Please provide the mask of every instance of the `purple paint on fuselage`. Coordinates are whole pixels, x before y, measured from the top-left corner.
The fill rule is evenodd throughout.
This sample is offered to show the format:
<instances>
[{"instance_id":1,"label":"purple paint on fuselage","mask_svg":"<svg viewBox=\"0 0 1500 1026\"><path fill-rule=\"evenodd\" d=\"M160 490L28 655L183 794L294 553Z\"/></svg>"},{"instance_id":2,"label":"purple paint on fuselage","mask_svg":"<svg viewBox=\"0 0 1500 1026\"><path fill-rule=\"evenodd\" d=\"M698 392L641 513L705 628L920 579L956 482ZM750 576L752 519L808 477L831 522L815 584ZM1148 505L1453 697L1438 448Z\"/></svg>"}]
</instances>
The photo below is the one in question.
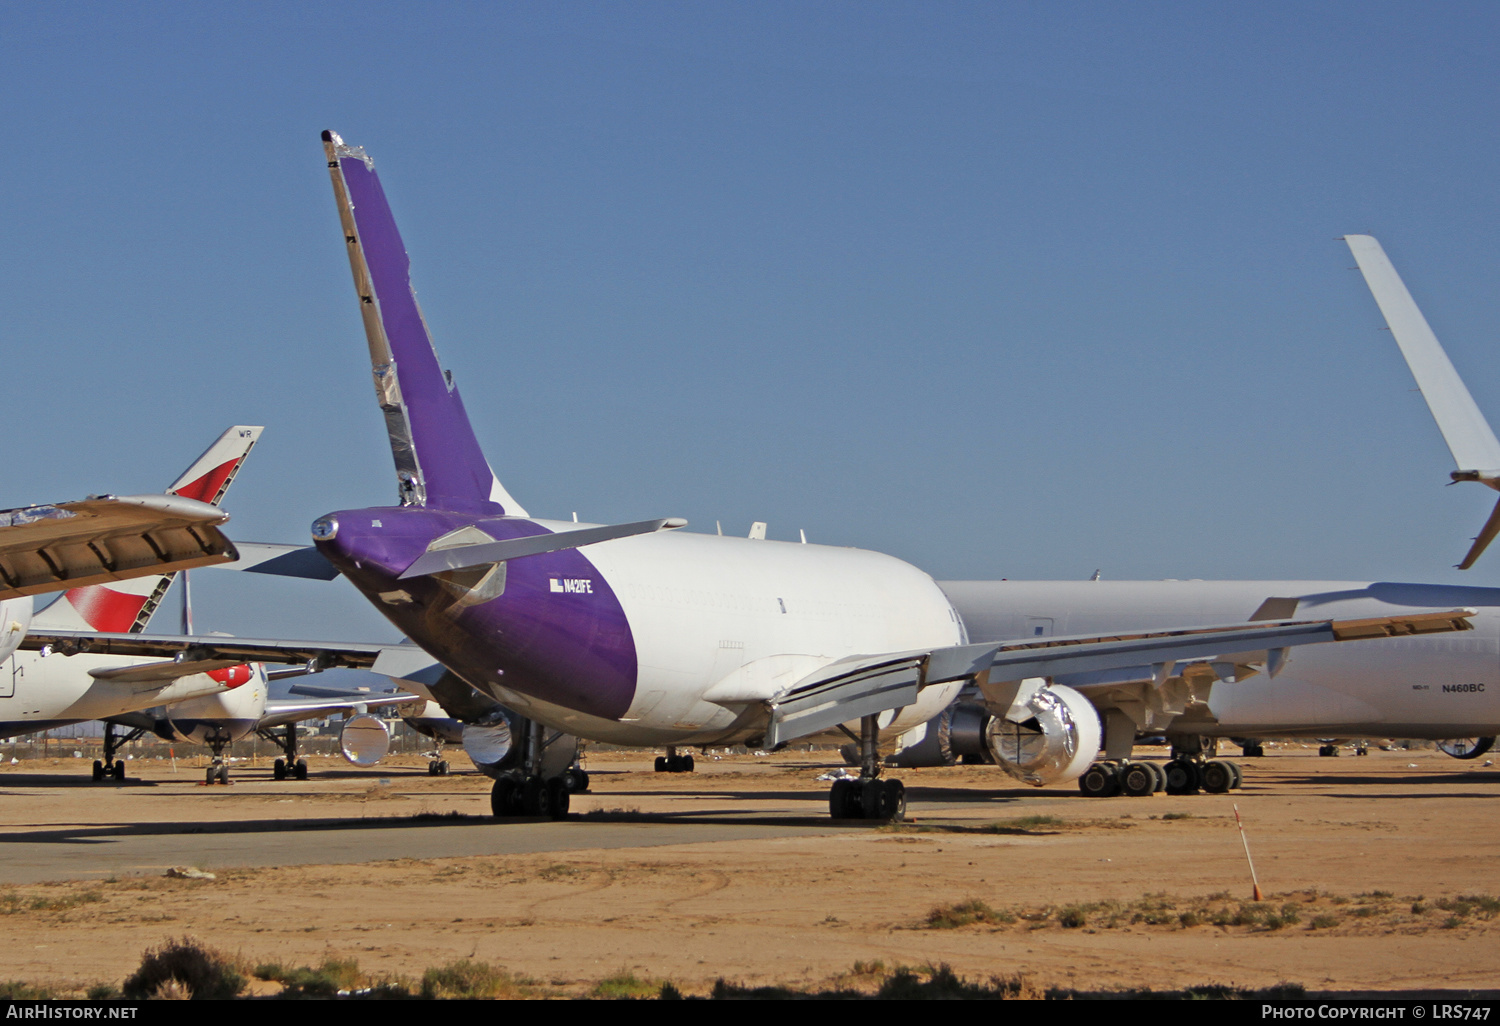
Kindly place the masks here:
<instances>
[{"instance_id":1,"label":"purple paint on fuselage","mask_svg":"<svg viewBox=\"0 0 1500 1026\"><path fill-rule=\"evenodd\" d=\"M505 513L503 506L489 500L494 476L474 435L457 388L448 386L410 286L410 261L376 173L360 159L346 157L339 161L349 194L359 238L371 276L383 326L393 356L430 505L438 508Z\"/></svg>"},{"instance_id":2,"label":"purple paint on fuselage","mask_svg":"<svg viewBox=\"0 0 1500 1026\"><path fill-rule=\"evenodd\" d=\"M630 627L621 604L603 576L577 548L510 560L503 594L475 605L461 608L439 577L398 580L400 574L438 537L470 525L497 540L551 533L528 520L407 507L383 507L333 513L339 525L335 538L316 540L317 548L359 588L394 625L430 653L441 653L444 664L472 685L493 697L495 685L593 716L617 720L628 710L636 690L637 656Z\"/></svg>"}]
</instances>

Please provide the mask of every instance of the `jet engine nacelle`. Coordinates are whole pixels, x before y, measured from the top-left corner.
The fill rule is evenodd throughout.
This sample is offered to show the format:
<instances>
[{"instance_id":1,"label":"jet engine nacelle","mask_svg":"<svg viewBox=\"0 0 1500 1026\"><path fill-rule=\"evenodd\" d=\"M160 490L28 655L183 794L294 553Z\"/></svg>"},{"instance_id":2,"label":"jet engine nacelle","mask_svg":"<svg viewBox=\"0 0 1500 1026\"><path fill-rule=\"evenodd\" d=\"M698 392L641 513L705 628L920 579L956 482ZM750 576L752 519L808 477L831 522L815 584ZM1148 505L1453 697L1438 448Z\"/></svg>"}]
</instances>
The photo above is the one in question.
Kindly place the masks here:
<instances>
[{"instance_id":1,"label":"jet engine nacelle","mask_svg":"<svg viewBox=\"0 0 1500 1026\"><path fill-rule=\"evenodd\" d=\"M478 769L490 778L497 778L507 771L521 768L522 739L532 722L509 709L502 709L503 716L491 725L464 724L462 736L463 749ZM548 741L541 762L541 777L548 778L559 776L572 765L578 754L578 738L572 735L557 733L543 727L544 741Z\"/></svg>"},{"instance_id":2,"label":"jet engine nacelle","mask_svg":"<svg viewBox=\"0 0 1500 1026\"><path fill-rule=\"evenodd\" d=\"M340 733L340 750L346 761L356 766L366 768L375 766L388 754L390 745L390 732L384 721L374 715L362 714L350 718L343 722Z\"/></svg>"},{"instance_id":3,"label":"jet engine nacelle","mask_svg":"<svg viewBox=\"0 0 1500 1026\"><path fill-rule=\"evenodd\" d=\"M986 728L986 740L994 761L1012 777L1035 786L1069 782L1081 776L1097 758L1102 737L1102 725L1095 707L1079 692L1063 685L1036 688L1024 701L1018 698L1006 717L993 716Z\"/></svg>"},{"instance_id":4,"label":"jet engine nacelle","mask_svg":"<svg viewBox=\"0 0 1500 1026\"><path fill-rule=\"evenodd\" d=\"M990 716L981 704L955 701L936 716L901 735L897 752L887 760L887 764L894 767L911 768L955 765L964 756L987 756L986 728Z\"/></svg>"}]
</instances>

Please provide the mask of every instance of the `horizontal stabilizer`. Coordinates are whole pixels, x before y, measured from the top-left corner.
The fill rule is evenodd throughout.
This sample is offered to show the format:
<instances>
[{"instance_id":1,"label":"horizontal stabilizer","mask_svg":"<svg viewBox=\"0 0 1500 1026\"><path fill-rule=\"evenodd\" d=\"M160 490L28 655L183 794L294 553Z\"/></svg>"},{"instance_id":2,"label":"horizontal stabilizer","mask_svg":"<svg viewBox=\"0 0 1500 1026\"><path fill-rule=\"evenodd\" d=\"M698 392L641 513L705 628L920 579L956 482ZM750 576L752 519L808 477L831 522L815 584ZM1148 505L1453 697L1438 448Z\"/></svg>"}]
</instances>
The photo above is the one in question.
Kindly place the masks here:
<instances>
[{"instance_id":1,"label":"horizontal stabilizer","mask_svg":"<svg viewBox=\"0 0 1500 1026\"><path fill-rule=\"evenodd\" d=\"M233 570L281 576L323 580L333 580L339 576L339 571L313 546L300 546L266 543L238 543L240 559L221 568Z\"/></svg>"},{"instance_id":2,"label":"horizontal stabilizer","mask_svg":"<svg viewBox=\"0 0 1500 1026\"><path fill-rule=\"evenodd\" d=\"M0 511L0 599L9 598L230 562L239 554L219 527L230 518L223 510L207 503L176 495L104 496L72 502Z\"/></svg>"},{"instance_id":3,"label":"horizontal stabilizer","mask_svg":"<svg viewBox=\"0 0 1500 1026\"><path fill-rule=\"evenodd\" d=\"M402 579L493 564L527 556L573 548L621 538L684 527L687 522L681 518L666 518L632 523L550 533L467 545L430 551L419 557L400 575Z\"/></svg>"}]
</instances>

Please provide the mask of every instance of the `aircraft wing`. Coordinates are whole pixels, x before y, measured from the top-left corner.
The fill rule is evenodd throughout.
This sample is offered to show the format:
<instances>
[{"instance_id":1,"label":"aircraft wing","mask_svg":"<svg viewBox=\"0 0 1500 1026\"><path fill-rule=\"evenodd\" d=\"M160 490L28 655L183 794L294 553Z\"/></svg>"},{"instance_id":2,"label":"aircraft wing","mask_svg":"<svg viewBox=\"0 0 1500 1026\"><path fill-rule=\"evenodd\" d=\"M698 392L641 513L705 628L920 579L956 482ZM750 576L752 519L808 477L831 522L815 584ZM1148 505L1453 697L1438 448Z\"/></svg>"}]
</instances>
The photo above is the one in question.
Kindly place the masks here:
<instances>
[{"instance_id":1,"label":"aircraft wing","mask_svg":"<svg viewBox=\"0 0 1500 1026\"><path fill-rule=\"evenodd\" d=\"M355 693L339 698L326 697L314 699L271 700L267 704L265 712L258 724L260 730L347 711L363 712L376 707L404 704L421 700L416 695L400 692L379 694L363 694Z\"/></svg>"},{"instance_id":2,"label":"aircraft wing","mask_svg":"<svg viewBox=\"0 0 1500 1026\"><path fill-rule=\"evenodd\" d=\"M776 694L705 694L706 699L731 707L764 703L769 719L765 743L769 747L835 727L841 723L911 704L922 687L957 680L1009 681L1149 666L1167 677L1178 662L1224 660L1265 662L1275 674L1290 647L1315 643L1366 640L1471 630L1474 610L1466 609L1351 620L1277 621L1099 635L1034 638L1015 641L856 657L826 665Z\"/></svg>"},{"instance_id":3,"label":"aircraft wing","mask_svg":"<svg viewBox=\"0 0 1500 1026\"><path fill-rule=\"evenodd\" d=\"M207 503L176 495L103 495L79 501L0 511L0 600L229 562L239 557L235 547L219 528L229 517L223 510Z\"/></svg>"},{"instance_id":4,"label":"aircraft wing","mask_svg":"<svg viewBox=\"0 0 1500 1026\"><path fill-rule=\"evenodd\" d=\"M1478 481L1500 491L1500 443L1377 239L1363 234L1344 237L1458 466L1451 476L1454 481ZM1459 567L1468 569L1500 531L1500 501Z\"/></svg>"},{"instance_id":5,"label":"aircraft wing","mask_svg":"<svg viewBox=\"0 0 1500 1026\"><path fill-rule=\"evenodd\" d=\"M252 639L213 635L155 635L55 630L31 631L20 647L32 650L47 648L65 656L85 652L110 655L167 657L179 663L202 661L237 665L248 662L303 663L312 671L334 668L370 669L385 650L411 647L386 644Z\"/></svg>"}]
</instances>

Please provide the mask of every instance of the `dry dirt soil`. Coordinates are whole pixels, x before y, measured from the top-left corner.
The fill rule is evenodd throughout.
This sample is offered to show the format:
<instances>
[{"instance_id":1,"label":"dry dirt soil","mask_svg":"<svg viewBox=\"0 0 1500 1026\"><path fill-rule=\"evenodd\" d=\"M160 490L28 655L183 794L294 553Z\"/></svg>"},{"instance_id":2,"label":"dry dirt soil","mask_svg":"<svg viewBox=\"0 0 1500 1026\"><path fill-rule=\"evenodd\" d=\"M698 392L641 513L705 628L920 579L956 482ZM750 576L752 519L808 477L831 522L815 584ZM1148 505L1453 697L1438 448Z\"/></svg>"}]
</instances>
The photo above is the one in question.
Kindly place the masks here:
<instances>
[{"instance_id":1,"label":"dry dirt soil","mask_svg":"<svg viewBox=\"0 0 1500 1026\"><path fill-rule=\"evenodd\" d=\"M1486 760L1460 763L1431 750L1318 759L1315 748L1289 744L1247 761L1245 789L1221 796L1085 799L1071 789L1015 789L990 766L900 771L911 793L911 823L898 827L826 822L828 752L700 759L694 775L654 774L647 754L592 754L592 793L576 797L569 822L550 826L573 847L523 854L359 862L357 831L323 831L307 864L207 866L215 880L169 879L159 871L0 886L0 978L65 989L123 980L148 946L188 934L255 964L318 965L328 959L356 959L366 977L419 979L427 968L466 958L502 966L547 994L585 994L609 976L670 981L687 993L707 991L716 979L807 987L871 985L897 965L947 964L969 978L1023 976L1036 985L1084 989L1297 983L1313 991L1500 988L1500 770ZM205 824L262 820L266 829L337 818L471 817L480 838L489 782L471 772L434 779L416 758L366 774L318 761L310 782L272 783L265 768L238 767L234 786L207 789L191 764L132 762L136 786L84 785L85 763L64 759L0 769L0 831L10 840L72 824ZM694 820L745 818L804 828L801 834L659 846L652 831ZM582 832L610 822L640 823L636 840L613 847L576 848ZM1237 803L1265 899L1257 904L1233 805Z\"/></svg>"}]
</instances>

